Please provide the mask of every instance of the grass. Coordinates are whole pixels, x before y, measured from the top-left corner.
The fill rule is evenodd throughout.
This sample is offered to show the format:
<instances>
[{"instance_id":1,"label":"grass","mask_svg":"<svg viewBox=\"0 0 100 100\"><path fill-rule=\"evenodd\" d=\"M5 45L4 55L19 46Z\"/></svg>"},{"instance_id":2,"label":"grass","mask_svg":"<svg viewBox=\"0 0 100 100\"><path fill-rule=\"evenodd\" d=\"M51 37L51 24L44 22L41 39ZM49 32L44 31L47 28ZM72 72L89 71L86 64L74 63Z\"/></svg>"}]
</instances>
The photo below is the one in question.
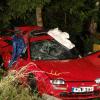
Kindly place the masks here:
<instances>
[{"instance_id":1,"label":"grass","mask_svg":"<svg viewBox=\"0 0 100 100\"><path fill-rule=\"evenodd\" d=\"M27 87L22 84L23 85L19 85L19 83L17 79L16 78L15 74L11 73L7 73L9 74L3 78L2 79L2 74L5 73L5 71L4 73L1 69L0 72L0 79L1 77L0 84L0 100L44 100L38 96L38 93L32 93L30 88L28 85Z\"/></svg>"}]
</instances>

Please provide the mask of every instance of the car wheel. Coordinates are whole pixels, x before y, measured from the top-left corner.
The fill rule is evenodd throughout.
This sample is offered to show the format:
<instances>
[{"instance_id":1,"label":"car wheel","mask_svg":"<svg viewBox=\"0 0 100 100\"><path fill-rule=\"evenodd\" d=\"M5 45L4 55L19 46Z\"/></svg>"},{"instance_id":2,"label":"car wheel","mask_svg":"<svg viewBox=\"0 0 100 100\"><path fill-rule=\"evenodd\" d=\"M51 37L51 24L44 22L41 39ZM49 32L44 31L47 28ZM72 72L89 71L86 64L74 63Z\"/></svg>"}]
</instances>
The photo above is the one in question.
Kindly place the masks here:
<instances>
[{"instance_id":1,"label":"car wheel","mask_svg":"<svg viewBox=\"0 0 100 100\"><path fill-rule=\"evenodd\" d=\"M28 79L28 84L33 92L37 92L37 83L35 77L36 76L32 74L34 73L29 73L28 77L27 81Z\"/></svg>"},{"instance_id":2,"label":"car wheel","mask_svg":"<svg viewBox=\"0 0 100 100\"><path fill-rule=\"evenodd\" d=\"M2 56L0 54L0 68L4 68L3 63L4 65L4 62Z\"/></svg>"}]
</instances>

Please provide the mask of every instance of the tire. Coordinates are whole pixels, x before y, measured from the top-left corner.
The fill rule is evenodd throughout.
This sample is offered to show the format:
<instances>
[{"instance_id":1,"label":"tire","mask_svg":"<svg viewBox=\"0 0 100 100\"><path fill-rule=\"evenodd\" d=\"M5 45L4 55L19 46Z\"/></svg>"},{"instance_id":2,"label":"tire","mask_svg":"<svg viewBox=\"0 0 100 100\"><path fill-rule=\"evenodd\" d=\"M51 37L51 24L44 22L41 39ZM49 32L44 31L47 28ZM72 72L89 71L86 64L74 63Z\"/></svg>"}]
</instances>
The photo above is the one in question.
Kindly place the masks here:
<instances>
[{"instance_id":1,"label":"tire","mask_svg":"<svg viewBox=\"0 0 100 100\"><path fill-rule=\"evenodd\" d=\"M30 86L32 92L37 92L37 83L35 77L36 76L32 74L34 73L29 73L27 81L28 81L28 85Z\"/></svg>"},{"instance_id":2,"label":"tire","mask_svg":"<svg viewBox=\"0 0 100 100\"><path fill-rule=\"evenodd\" d=\"M0 68L4 68L3 63L4 65L4 62L2 56L0 54Z\"/></svg>"}]
</instances>

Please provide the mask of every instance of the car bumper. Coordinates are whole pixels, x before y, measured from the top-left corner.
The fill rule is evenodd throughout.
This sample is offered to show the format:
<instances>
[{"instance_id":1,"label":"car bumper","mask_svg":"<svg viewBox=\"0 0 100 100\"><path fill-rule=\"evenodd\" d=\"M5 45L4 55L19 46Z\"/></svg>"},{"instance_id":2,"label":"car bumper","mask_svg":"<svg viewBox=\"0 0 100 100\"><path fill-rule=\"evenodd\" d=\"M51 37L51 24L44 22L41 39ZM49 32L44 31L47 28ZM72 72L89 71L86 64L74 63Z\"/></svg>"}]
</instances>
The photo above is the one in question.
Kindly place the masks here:
<instances>
[{"instance_id":1,"label":"car bumper","mask_svg":"<svg viewBox=\"0 0 100 100\"><path fill-rule=\"evenodd\" d=\"M49 93L47 93L53 95L54 96L61 99L61 100L69 100L70 99L80 100L80 99L92 99L92 98L100 98L100 86L97 86L95 84L94 91L91 92L84 92L84 93L74 93L72 92L72 88L71 87L72 87L72 84L71 87L68 88L66 88L66 91L64 87L62 88L59 87L59 88L55 88L55 86L53 86L53 90ZM93 86L93 85L89 85L89 86ZM63 90L60 90L63 89ZM66 86L65 87L66 87ZM78 86L77 86L78 87Z\"/></svg>"},{"instance_id":2,"label":"car bumper","mask_svg":"<svg viewBox=\"0 0 100 100\"><path fill-rule=\"evenodd\" d=\"M87 99L100 98L100 92L96 93L98 92L90 93L87 94L89 95L81 94L73 94L69 93L69 94L65 92L63 92L59 95L61 96L56 97L51 95L45 94L42 95L42 98L45 100L82 100L83 98L83 100Z\"/></svg>"},{"instance_id":3,"label":"car bumper","mask_svg":"<svg viewBox=\"0 0 100 100\"><path fill-rule=\"evenodd\" d=\"M58 97L59 98L63 99L61 100L73 99L78 100L83 99L87 99L100 98L100 91L93 91L95 92L87 93L73 93L61 92Z\"/></svg>"}]
</instances>

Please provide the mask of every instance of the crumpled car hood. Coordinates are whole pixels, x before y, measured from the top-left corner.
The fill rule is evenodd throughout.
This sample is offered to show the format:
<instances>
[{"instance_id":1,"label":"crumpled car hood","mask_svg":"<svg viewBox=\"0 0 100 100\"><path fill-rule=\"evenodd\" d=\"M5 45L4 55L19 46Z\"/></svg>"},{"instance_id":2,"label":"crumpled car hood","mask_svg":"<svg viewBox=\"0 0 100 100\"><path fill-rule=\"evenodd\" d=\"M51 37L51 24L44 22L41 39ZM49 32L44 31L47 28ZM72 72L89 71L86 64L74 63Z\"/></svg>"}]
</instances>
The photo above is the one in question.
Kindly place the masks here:
<instances>
[{"instance_id":1,"label":"crumpled car hood","mask_svg":"<svg viewBox=\"0 0 100 100\"><path fill-rule=\"evenodd\" d=\"M53 61L55 60L49 61L50 60L44 61L35 61L36 65L42 70L51 78L59 78L63 79L67 81L93 81L97 78L99 78L99 76L100 70L97 70L93 64L89 62L84 59L79 59L75 60L68 60L70 61L66 60L62 60L62 61L57 60Z\"/></svg>"}]
</instances>

